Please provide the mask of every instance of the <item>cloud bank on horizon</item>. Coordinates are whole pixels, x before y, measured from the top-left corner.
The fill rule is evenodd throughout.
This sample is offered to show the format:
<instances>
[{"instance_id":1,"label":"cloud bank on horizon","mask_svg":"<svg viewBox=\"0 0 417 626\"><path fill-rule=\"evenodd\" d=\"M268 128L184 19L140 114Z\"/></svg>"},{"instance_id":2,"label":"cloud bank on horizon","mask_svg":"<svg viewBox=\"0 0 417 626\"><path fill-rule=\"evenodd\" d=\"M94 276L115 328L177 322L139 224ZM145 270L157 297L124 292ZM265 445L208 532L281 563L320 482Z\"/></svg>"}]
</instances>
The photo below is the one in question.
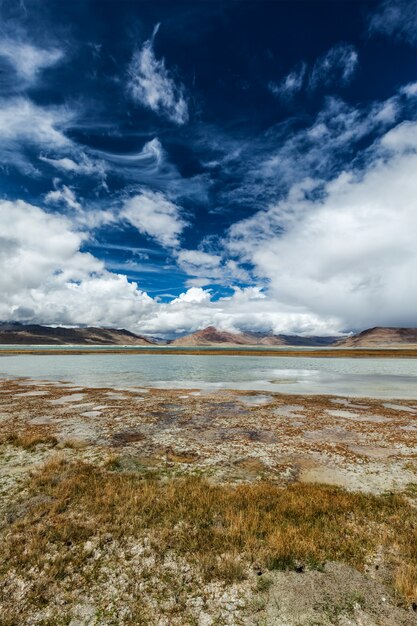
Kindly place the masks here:
<instances>
[{"instance_id":1,"label":"cloud bank on horizon","mask_svg":"<svg viewBox=\"0 0 417 626\"><path fill-rule=\"evenodd\" d=\"M334 334L376 325L417 326L417 41L417 1L352 2L336 7L333 2L283 3L258 2L167 5L107 2L40 3L40 0L1 3L0 58L0 148L2 191L0 202L0 319L49 324L122 326L138 333L168 336L213 325L227 330L253 330L305 334Z\"/></svg>"}]
</instances>

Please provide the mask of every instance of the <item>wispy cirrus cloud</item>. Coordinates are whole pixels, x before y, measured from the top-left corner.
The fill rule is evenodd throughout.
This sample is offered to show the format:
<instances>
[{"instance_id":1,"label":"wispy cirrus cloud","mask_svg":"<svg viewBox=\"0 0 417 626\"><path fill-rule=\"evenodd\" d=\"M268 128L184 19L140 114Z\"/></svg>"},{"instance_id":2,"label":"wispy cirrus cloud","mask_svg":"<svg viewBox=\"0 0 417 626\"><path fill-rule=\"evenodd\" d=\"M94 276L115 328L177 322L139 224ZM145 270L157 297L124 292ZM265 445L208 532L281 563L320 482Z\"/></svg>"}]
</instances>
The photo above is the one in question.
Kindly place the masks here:
<instances>
[{"instance_id":1,"label":"wispy cirrus cloud","mask_svg":"<svg viewBox=\"0 0 417 626\"><path fill-rule=\"evenodd\" d=\"M331 85L347 85L353 77L358 63L358 54L353 45L345 43L339 43L317 59L310 74L309 83L309 89L314 90L321 86L328 87Z\"/></svg>"},{"instance_id":2,"label":"wispy cirrus cloud","mask_svg":"<svg viewBox=\"0 0 417 626\"><path fill-rule=\"evenodd\" d=\"M20 91L34 85L39 80L42 70L55 65L64 58L63 50L57 48L43 49L20 39L15 39L8 37L0 38L0 57L1 79L2 91Z\"/></svg>"},{"instance_id":3,"label":"wispy cirrus cloud","mask_svg":"<svg viewBox=\"0 0 417 626\"><path fill-rule=\"evenodd\" d=\"M82 207L76 196L74 190L65 185L60 186L62 187L57 187L53 190L49 192L45 195L45 203L53 205L60 205L73 210L77 211L81 211Z\"/></svg>"},{"instance_id":4,"label":"wispy cirrus cloud","mask_svg":"<svg viewBox=\"0 0 417 626\"><path fill-rule=\"evenodd\" d=\"M304 179L313 178L324 181L336 176L346 161L364 158L361 144L371 141L374 134L381 135L404 116L415 117L415 105L414 86L410 84L400 89L398 93L386 100L372 102L356 107L350 106L339 97L325 97L322 109L313 117L305 115L296 115L248 139L232 138L228 136L214 136L213 146L217 153L223 144L225 159L217 158L221 165L217 175L222 183L217 192L218 207L225 212L231 207L248 206L265 209L287 194L291 187Z\"/></svg>"},{"instance_id":5,"label":"wispy cirrus cloud","mask_svg":"<svg viewBox=\"0 0 417 626\"><path fill-rule=\"evenodd\" d=\"M244 269L233 259L225 257L218 253L205 251L200 249L182 249L174 255L178 265L190 277L186 282L187 286L193 287L194 286L202 287L213 283L230 286L237 282L247 283L252 281L248 272Z\"/></svg>"},{"instance_id":6,"label":"wispy cirrus cloud","mask_svg":"<svg viewBox=\"0 0 417 626\"><path fill-rule=\"evenodd\" d=\"M185 95L185 90L182 84L176 82L166 67L164 58L157 60L154 50L154 41L160 25L156 24L151 39L147 40L139 50L134 53L128 72L129 76L128 85L128 90L133 100L160 115L179 125L185 124L189 119L188 106Z\"/></svg>"},{"instance_id":7,"label":"wispy cirrus cloud","mask_svg":"<svg viewBox=\"0 0 417 626\"><path fill-rule=\"evenodd\" d=\"M64 106L54 106L40 107L24 96L17 97L0 99L0 152L2 164L13 165L25 173L35 175L39 173L34 165L27 157L25 152L28 147L34 147L50 152L68 150L72 145L72 141L64 133L74 120L76 112Z\"/></svg>"},{"instance_id":8,"label":"wispy cirrus cloud","mask_svg":"<svg viewBox=\"0 0 417 626\"><path fill-rule=\"evenodd\" d=\"M358 62L358 55L356 49L352 45L341 42L330 49L316 60L310 71L306 62L301 62L296 66L283 78L279 82L271 81L268 85L269 90L277 97L284 101L290 101L298 94L305 89L312 92L320 88L326 88L338 86L345 86L350 82L354 75Z\"/></svg>"},{"instance_id":9,"label":"wispy cirrus cloud","mask_svg":"<svg viewBox=\"0 0 417 626\"><path fill-rule=\"evenodd\" d=\"M411 45L417 45L417 0L385 0L371 16L369 22L369 31L371 34L378 33L393 37L398 40L404 41Z\"/></svg>"},{"instance_id":10,"label":"wispy cirrus cloud","mask_svg":"<svg viewBox=\"0 0 417 626\"><path fill-rule=\"evenodd\" d=\"M103 160L88 157L80 148L79 154L76 155L77 161L72 158L67 156L61 157L47 157L42 154L39 155L39 160L48 164L59 171L67 175L73 175L96 176L104 179L108 169L107 163Z\"/></svg>"},{"instance_id":11,"label":"wispy cirrus cloud","mask_svg":"<svg viewBox=\"0 0 417 626\"><path fill-rule=\"evenodd\" d=\"M295 68L285 77L279 82L275 82L271 81L268 86L270 91L276 96L284 100L290 100L302 89L307 69L307 65L303 62Z\"/></svg>"}]
</instances>

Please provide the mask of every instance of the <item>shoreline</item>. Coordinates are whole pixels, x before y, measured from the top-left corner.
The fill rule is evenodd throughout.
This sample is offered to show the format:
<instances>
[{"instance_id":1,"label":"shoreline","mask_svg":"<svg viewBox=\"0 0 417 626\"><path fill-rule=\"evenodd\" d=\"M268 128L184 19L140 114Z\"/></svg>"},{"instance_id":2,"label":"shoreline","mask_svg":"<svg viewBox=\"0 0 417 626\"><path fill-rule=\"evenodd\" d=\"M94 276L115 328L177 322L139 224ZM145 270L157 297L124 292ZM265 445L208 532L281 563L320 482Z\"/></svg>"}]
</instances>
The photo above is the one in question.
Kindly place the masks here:
<instances>
[{"instance_id":1,"label":"shoreline","mask_svg":"<svg viewBox=\"0 0 417 626\"><path fill-rule=\"evenodd\" d=\"M0 356L10 356L31 355L48 356L55 355L59 356L70 355L107 355L111 354L138 355L142 354L201 356L256 356L319 358L417 358L417 348L321 348L317 349L311 348L306 350L302 349L268 349L212 348L202 349L190 347L186 349L176 348L135 348L107 347L99 348L95 347L75 348L63 348L50 346L43 348L36 347L24 349L15 348L9 349L0 349Z\"/></svg>"}]
</instances>

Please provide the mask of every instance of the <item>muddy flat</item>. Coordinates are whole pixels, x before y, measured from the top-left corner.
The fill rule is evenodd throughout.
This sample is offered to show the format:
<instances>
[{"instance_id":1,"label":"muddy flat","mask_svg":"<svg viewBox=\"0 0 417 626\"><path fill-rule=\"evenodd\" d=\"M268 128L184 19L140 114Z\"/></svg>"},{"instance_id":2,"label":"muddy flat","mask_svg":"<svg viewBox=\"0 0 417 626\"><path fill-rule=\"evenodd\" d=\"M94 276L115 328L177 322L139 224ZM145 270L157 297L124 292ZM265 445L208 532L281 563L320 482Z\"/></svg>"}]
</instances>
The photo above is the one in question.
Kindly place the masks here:
<instances>
[{"instance_id":1,"label":"muddy flat","mask_svg":"<svg viewBox=\"0 0 417 626\"><path fill-rule=\"evenodd\" d=\"M180 455L192 451L195 458L191 468L186 464L177 468L182 471L200 469L209 472L213 479L243 481L253 479L240 466L248 460L256 460L263 468L263 474L278 482L306 477L312 470L333 474L332 483L351 489L377 493L404 487L415 478L411 467L417 456L417 414L415 401L399 401L389 403L374 399L342 399L329 396L291 396L224 390L183 394L182 390L151 389L116 392L108 389L86 388L69 393L66 387L42 384L41 394L36 382L21 379L1 382L1 433L3 437L28 430L55 437L61 446L72 437L107 454L111 454L115 439L126 455L140 455L159 465L166 463L166 450L174 450ZM129 434L133 431L141 435L135 442Z\"/></svg>"}]
</instances>

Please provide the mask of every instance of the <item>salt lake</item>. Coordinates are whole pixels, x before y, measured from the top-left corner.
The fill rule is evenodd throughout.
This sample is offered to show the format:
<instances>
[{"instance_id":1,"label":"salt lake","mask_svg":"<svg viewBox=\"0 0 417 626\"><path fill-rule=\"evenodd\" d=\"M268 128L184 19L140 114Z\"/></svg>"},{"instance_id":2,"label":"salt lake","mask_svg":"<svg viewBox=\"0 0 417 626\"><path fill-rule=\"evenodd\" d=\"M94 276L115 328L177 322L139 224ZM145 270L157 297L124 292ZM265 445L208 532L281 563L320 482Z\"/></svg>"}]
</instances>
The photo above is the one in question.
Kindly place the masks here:
<instances>
[{"instance_id":1,"label":"salt lake","mask_svg":"<svg viewBox=\"0 0 417 626\"><path fill-rule=\"evenodd\" d=\"M251 356L175 354L152 354L148 353L132 354L127 350L122 354L77 354L59 355L45 349L45 354L39 355L26 354L14 355L0 355L0 377L29 377L37 380L60 381L91 387L110 387L118 389L140 387L176 388L213 390L218 389L229 389L316 395L320 394L359 397L417 399L417 359L401 358L333 358L262 356Z\"/></svg>"}]
</instances>

